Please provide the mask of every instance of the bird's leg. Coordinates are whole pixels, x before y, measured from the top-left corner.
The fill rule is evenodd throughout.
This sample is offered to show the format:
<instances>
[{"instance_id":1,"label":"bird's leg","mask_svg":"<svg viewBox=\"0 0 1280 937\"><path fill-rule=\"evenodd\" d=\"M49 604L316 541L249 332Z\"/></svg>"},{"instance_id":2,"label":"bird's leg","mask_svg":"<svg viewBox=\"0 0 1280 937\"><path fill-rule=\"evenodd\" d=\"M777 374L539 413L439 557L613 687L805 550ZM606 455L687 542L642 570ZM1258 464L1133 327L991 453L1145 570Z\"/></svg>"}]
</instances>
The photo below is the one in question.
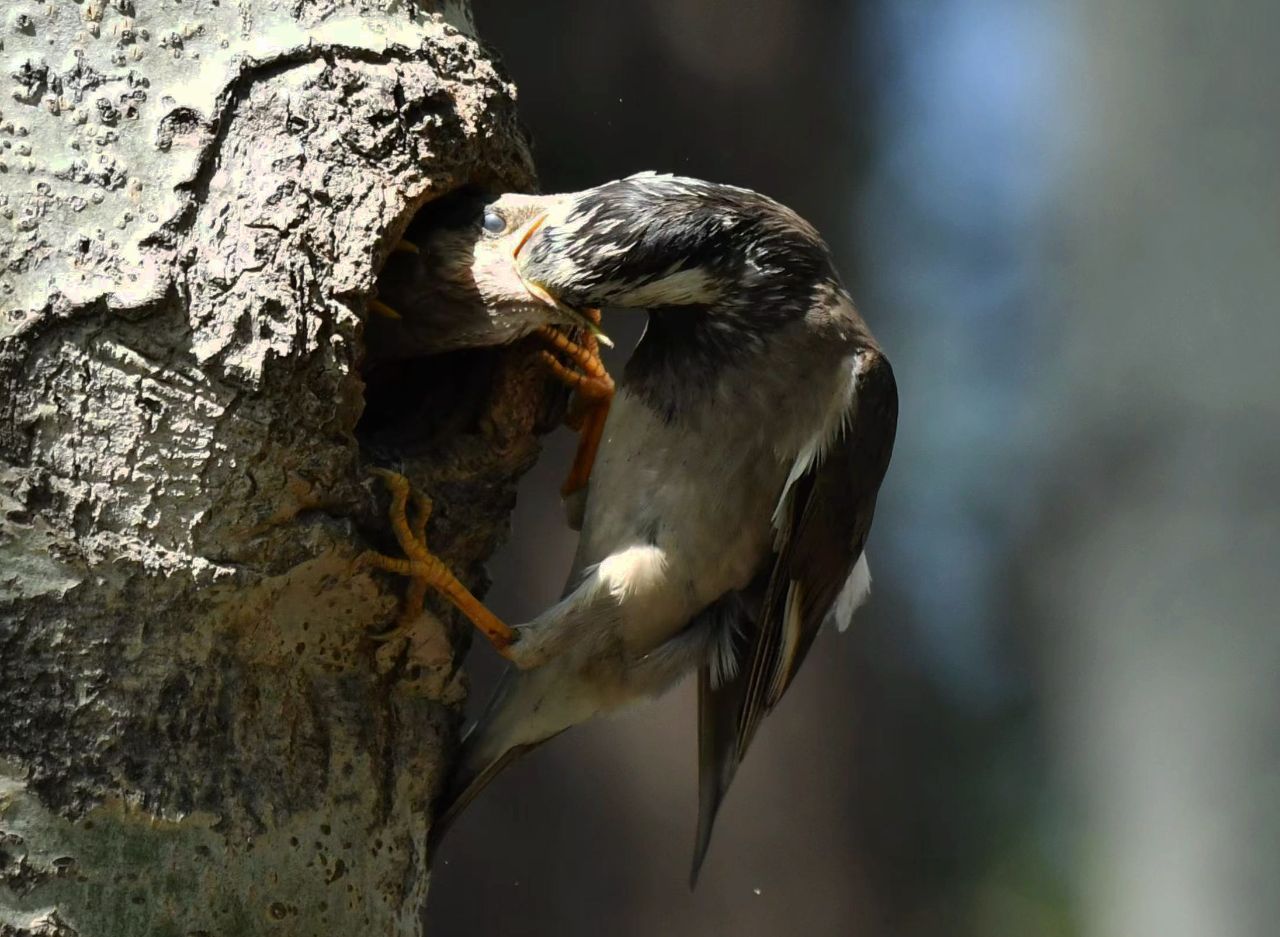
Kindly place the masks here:
<instances>
[{"instance_id":1,"label":"bird's leg","mask_svg":"<svg viewBox=\"0 0 1280 937\"><path fill-rule=\"evenodd\" d=\"M576 392L566 419L567 424L580 434L579 444L569 475L561 489L562 496L568 497L588 484L615 389L615 384L605 368L600 356L598 342L594 335L586 332L580 342L572 340L563 332L551 326L544 326L539 329L540 336L557 352L564 355L577 368L565 366L552 351L540 351L540 357L554 376ZM589 309L584 312L597 324L600 320L600 310Z\"/></svg>"},{"instance_id":2,"label":"bird's leg","mask_svg":"<svg viewBox=\"0 0 1280 937\"><path fill-rule=\"evenodd\" d=\"M393 532L406 557L394 558L372 551L365 552L356 559L358 563L409 577L411 582L397 620L397 630L404 630L419 617L429 588L437 590L468 618L482 635L505 657L510 658L510 649L517 639L517 633L489 611L450 571L445 564L430 552L425 540L425 531L432 507L429 499L413 490L405 476L383 469L373 469L374 473L383 479L392 495L389 516ZM407 515L407 504L412 497L416 514L411 522Z\"/></svg>"}]
</instances>

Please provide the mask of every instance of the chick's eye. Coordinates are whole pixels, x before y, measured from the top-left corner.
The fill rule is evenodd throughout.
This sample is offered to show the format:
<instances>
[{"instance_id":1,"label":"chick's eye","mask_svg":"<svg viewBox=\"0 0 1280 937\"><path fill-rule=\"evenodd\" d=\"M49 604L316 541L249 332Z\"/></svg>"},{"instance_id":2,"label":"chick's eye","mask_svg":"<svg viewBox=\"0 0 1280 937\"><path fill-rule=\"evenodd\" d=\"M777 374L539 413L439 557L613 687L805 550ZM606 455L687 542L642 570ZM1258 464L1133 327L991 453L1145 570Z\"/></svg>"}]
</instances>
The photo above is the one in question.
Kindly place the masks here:
<instances>
[{"instance_id":1,"label":"chick's eye","mask_svg":"<svg viewBox=\"0 0 1280 937\"><path fill-rule=\"evenodd\" d=\"M492 234L500 234L506 229L507 225L506 219L493 210L486 210L484 213L482 226L485 231Z\"/></svg>"}]
</instances>

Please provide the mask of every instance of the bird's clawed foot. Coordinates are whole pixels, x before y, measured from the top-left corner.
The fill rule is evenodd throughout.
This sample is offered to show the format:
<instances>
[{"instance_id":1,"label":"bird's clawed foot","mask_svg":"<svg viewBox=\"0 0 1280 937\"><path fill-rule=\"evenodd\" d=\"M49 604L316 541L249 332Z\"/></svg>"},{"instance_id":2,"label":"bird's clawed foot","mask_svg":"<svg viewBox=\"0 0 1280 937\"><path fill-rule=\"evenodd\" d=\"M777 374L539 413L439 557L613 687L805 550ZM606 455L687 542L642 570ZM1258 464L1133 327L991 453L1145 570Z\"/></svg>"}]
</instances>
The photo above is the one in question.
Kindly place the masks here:
<instances>
[{"instance_id":1,"label":"bird's clawed foot","mask_svg":"<svg viewBox=\"0 0 1280 937\"><path fill-rule=\"evenodd\" d=\"M414 490L403 475L383 469L373 469L373 473L381 477L392 495L389 517L394 534L405 556L398 559L368 550L357 558L357 563L408 577L410 582L392 635L407 630L421 614L426 596L430 589L437 590L467 617L486 639L506 658L518 635L482 604L426 546L425 531L433 507L430 499ZM412 520L408 517L408 504L411 499L415 508Z\"/></svg>"},{"instance_id":2,"label":"bird's clawed foot","mask_svg":"<svg viewBox=\"0 0 1280 937\"><path fill-rule=\"evenodd\" d=\"M554 376L575 392L566 421L570 427L580 434L579 444L569 475L561 489L562 496L567 497L585 488L588 483L616 386L600 358L598 341L593 334L583 334L581 341L575 341L562 331L549 325L539 328L539 335L552 347L553 351L544 350L539 353L541 359ZM598 324L600 320L600 310L588 309L584 313ZM568 359L572 366L568 366L557 357L557 353Z\"/></svg>"}]
</instances>

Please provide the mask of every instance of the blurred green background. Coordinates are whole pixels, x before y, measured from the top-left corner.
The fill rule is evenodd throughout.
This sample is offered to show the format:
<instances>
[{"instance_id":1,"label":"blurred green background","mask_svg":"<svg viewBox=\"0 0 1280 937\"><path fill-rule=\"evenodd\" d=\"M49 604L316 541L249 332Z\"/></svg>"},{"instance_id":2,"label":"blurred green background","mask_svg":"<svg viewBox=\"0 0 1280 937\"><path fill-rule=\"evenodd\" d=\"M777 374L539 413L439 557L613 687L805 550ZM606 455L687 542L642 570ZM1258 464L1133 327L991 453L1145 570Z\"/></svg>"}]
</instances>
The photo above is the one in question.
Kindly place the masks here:
<instances>
[{"instance_id":1,"label":"blurred green background","mask_svg":"<svg viewBox=\"0 0 1280 937\"><path fill-rule=\"evenodd\" d=\"M826 234L858 304L894 362L903 401L898 443L869 547L874 595L847 635L823 634L787 700L766 724L724 808L697 893L685 888L695 814L694 696L687 684L652 706L573 730L510 769L460 821L437 863L427 923L443 935L885 935L889 937L1238 937L1276 934L1280 911L1280 91L1280 5L1273 0L1076 0L881 0L877 2L476 0L478 27L515 78L546 191L578 189L647 168L758 188L797 209ZM558 597L574 546L555 497L573 442L562 433L523 486L511 543L494 564L493 607L511 621L527 620ZM624 359L642 324L620 312L605 321ZM496 665L478 648L470 660L480 703Z\"/></svg>"}]
</instances>

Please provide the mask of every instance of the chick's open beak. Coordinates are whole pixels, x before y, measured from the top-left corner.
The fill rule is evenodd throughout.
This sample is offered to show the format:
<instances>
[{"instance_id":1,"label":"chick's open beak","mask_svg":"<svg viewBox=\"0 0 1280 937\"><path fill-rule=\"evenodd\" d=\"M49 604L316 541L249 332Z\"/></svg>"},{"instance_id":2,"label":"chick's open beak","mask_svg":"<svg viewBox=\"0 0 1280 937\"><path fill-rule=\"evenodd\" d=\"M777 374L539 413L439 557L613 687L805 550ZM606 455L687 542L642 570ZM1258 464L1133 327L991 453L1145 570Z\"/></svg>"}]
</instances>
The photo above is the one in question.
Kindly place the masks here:
<instances>
[{"instance_id":1,"label":"chick's open beak","mask_svg":"<svg viewBox=\"0 0 1280 937\"><path fill-rule=\"evenodd\" d=\"M544 212L527 223L516 239L516 244L512 253L512 263L517 275L527 291L537 300L559 311L574 325L586 330L607 347L614 347L613 343L596 322L580 311L562 302L554 296L541 284L534 280L525 277L521 268L520 253L528 241L546 220L548 214Z\"/></svg>"}]
</instances>

